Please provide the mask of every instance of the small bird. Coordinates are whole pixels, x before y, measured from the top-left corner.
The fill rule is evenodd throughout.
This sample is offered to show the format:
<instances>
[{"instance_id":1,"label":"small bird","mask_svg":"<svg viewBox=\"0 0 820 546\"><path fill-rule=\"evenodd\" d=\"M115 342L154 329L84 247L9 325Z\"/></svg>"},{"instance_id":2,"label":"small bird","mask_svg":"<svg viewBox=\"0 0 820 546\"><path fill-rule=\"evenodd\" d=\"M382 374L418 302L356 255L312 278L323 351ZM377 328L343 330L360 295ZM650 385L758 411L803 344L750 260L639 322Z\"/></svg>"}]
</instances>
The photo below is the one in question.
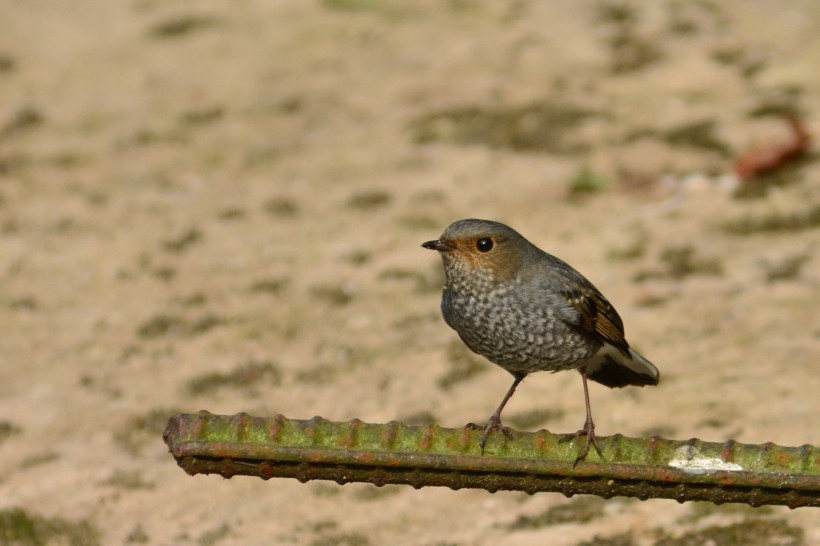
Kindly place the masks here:
<instances>
[{"instance_id":1,"label":"small bird","mask_svg":"<svg viewBox=\"0 0 820 546\"><path fill-rule=\"evenodd\" d=\"M583 435L587 439L574 465L586 459L591 444L603 456L595 436L587 385L587 378L610 387L658 385L660 374L654 365L631 348L625 339L623 323L617 312L596 287L570 265L538 248L513 229L498 222L475 219L464 219L452 223L437 240L425 242L421 247L438 251L443 261L446 279L441 302L441 310L445 322L456 331L469 349L512 373L514 381L484 429L481 444L482 455L490 432L497 428L506 433L500 418L503 409L523 379L532 372L547 371L578 370L581 374L585 398L586 420L581 430L565 436L565 441Z\"/></svg>"}]
</instances>

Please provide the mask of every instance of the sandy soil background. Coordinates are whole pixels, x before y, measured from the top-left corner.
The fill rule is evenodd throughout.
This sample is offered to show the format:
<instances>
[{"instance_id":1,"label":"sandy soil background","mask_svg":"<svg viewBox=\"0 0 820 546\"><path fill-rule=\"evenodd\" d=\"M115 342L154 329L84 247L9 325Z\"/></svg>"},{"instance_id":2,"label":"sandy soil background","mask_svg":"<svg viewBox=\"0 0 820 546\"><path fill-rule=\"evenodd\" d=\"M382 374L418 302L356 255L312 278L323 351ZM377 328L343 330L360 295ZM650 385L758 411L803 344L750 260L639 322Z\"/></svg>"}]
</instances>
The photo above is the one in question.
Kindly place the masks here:
<instances>
[{"instance_id":1,"label":"sandy soil background","mask_svg":"<svg viewBox=\"0 0 820 546\"><path fill-rule=\"evenodd\" d=\"M729 175L732 157L750 146L788 140L788 130L775 113L791 108L820 136L820 3L805 1L587 1L195 0L0 0L0 466L0 544L314 545L561 545L820 544L820 514L816 509L750 508L701 504L445 490L186 476L168 454L160 436L170 413L195 410L341 420L430 422L453 427L486 420L509 384L507 373L469 354L439 316L440 259L419 247L458 217L502 220L584 272L613 301L625 321L628 339L662 370L660 387L614 391L595 385L590 393L599 433L820 445L820 168L815 155L765 182L737 185ZM573 431L583 422L583 397L577 373L528 377L506 410L508 423L529 430Z\"/></svg>"}]
</instances>

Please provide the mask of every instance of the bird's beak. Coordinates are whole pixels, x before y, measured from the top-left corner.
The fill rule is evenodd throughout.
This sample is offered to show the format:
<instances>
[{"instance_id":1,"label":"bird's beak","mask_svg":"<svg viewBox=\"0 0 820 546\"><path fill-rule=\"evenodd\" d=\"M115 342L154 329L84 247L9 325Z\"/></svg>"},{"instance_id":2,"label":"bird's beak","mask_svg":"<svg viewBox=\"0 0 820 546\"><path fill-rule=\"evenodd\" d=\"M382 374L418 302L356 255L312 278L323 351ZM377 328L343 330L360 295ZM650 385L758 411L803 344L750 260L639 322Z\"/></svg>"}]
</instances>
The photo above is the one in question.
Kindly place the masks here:
<instances>
[{"instance_id":1,"label":"bird's beak","mask_svg":"<svg viewBox=\"0 0 820 546\"><path fill-rule=\"evenodd\" d=\"M439 239L439 240L428 241L420 245L424 248L441 252L447 252L455 249L454 247L448 244L444 240Z\"/></svg>"}]
</instances>

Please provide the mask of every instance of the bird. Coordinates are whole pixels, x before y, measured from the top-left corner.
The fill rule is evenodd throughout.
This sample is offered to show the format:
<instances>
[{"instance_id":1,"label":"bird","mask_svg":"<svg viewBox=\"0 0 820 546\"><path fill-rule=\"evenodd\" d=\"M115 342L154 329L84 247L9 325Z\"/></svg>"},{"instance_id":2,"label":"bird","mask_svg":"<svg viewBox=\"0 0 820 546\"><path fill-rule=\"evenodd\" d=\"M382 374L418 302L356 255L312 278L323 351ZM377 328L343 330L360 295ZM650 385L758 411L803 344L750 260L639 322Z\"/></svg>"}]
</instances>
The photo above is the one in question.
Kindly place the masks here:
<instances>
[{"instance_id":1,"label":"bird","mask_svg":"<svg viewBox=\"0 0 820 546\"><path fill-rule=\"evenodd\" d=\"M441 302L441 311L445 322L456 331L468 348L509 372L515 379L484 428L480 445L482 456L489 436L494 429L510 434L501 422L501 413L518 386L531 372L577 370L582 378L586 415L584 426L576 432L562 437L565 441L584 435L585 442L572 467L585 460L592 444L603 461L603 454L595 435L587 382L591 380L612 388L659 384L659 369L630 346L625 337L623 321L613 306L591 282L566 262L540 249L512 228L495 221L476 219L461 219L450 224L438 239L425 242L420 246L438 252L443 262L445 278Z\"/></svg>"}]
</instances>

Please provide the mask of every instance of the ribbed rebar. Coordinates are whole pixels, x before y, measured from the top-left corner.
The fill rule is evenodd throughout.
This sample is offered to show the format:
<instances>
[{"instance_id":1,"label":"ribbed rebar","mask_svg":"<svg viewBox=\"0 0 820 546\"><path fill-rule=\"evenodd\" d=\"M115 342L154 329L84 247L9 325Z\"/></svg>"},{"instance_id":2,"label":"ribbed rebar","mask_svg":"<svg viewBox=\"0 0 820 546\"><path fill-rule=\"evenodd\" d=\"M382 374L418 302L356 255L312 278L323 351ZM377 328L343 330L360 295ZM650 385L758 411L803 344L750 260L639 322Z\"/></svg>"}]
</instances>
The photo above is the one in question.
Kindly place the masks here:
<instances>
[{"instance_id":1,"label":"ribbed rebar","mask_svg":"<svg viewBox=\"0 0 820 546\"><path fill-rule=\"evenodd\" d=\"M700 440L676 441L659 438L598 437L606 460L591 452L586 461L572 467L579 448L578 441L562 442L561 437L544 430L533 433L512 431L508 434L492 433L483 456L479 446L481 431L473 428L447 429L436 425L410 426L402 423L368 424L355 419L345 423L333 422L318 417L308 420L290 420L281 415L271 418L260 418L241 413L234 416L221 416L202 411L196 414L182 414L171 417L163 437L178 464L189 474L249 475L263 478L290 477L303 482L317 478L341 483L406 484L418 488L425 486L445 486L454 489L518 490L527 492L556 491L567 495L592 494L604 497L670 498L678 501L705 500L720 504L730 502L753 505L820 506L820 450L812 446L786 447L773 444L708 443Z\"/></svg>"}]
</instances>

